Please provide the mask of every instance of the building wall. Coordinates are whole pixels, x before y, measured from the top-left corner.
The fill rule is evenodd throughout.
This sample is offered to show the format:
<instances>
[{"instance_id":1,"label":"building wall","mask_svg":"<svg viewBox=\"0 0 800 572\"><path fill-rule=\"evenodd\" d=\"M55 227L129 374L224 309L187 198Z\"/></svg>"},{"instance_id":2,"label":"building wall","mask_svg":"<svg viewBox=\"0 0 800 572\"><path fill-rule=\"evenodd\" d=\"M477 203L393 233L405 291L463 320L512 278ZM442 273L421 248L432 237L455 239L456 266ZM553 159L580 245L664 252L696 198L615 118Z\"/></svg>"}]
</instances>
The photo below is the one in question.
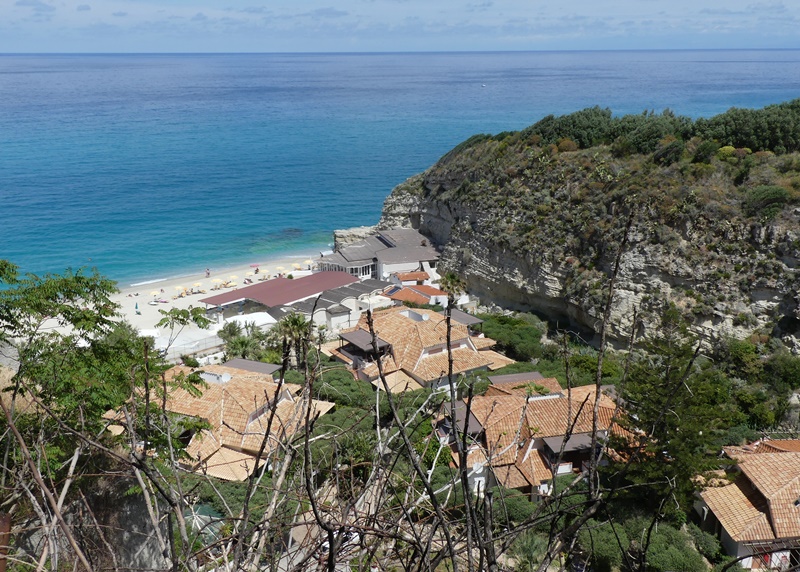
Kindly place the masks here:
<instances>
[{"instance_id":1,"label":"building wall","mask_svg":"<svg viewBox=\"0 0 800 572\"><path fill-rule=\"evenodd\" d=\"M351 316L350 312L345 314L339 314L331 316L327 325L329 331L334 332L338 332L349 327L351 323ZM357 322L358 317L356 317Z\"/></svg>"},{"instance_id":2,"label":"building wall","mask_svg":"<svg viewBox=\"0 0 800 572\"><path fill-rule=\"evenodd\" d=\"M414 261L412 262L398 263L388 264L378 263L377 274L377 278L382 279L383 276L388 276L395 272L410 272L418 270L420 266L420 261Z\"/></svg>"}]
</instances>

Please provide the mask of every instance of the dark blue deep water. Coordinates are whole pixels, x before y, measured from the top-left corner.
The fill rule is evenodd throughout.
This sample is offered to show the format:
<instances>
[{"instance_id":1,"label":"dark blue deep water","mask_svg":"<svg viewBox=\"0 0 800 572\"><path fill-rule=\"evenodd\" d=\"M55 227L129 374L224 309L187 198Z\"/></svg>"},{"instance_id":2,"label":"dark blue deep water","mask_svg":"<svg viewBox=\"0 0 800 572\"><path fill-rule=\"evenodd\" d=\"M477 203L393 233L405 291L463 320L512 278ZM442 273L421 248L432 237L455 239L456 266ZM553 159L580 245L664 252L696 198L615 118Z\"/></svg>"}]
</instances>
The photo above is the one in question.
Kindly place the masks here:
<instances>
[{"instance_id":1,"label":"dark blue deep water","mask_svg":"<svg viewBox=\"0 0 800 572\"><path fill-rule=\"evenodd\" d=\"M711 116L733 107L759 107L800 97L800 51L592 52L392 54L116 55L0 55L0 256L18 264L24 272L60 272L68 267L93 266L122 284L201 271L206 267L267 259L289 253L311 254L327 245L332 229L376 223L385 197L396 184L431 165L448 150L471 135L521 129L549 114L563 114L594 105L611 108L616 115L669 108L684 116Z\"/></svg>"}]
</instances>

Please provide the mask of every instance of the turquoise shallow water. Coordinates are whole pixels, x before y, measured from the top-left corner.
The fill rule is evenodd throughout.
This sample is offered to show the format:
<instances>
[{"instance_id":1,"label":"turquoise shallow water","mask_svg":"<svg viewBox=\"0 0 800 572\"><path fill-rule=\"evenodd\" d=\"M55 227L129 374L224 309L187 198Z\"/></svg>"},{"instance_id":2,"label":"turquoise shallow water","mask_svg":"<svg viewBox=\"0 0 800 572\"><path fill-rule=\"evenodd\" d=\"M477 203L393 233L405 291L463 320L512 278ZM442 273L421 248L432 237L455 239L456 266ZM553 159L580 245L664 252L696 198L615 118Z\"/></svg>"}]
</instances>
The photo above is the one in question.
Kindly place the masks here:
<instances>
[{"instance_id":1,"label":"turquoise shallow water","mask_svg":"<svg viewBox=\"0 0 800 572\"><path fill-rule=\"evenodd\" d=\"M673 51L413 54L92 55L0 55L0 256L18 264L23 271L41 273L88 265L123 283L202 271L204 267L247 262L292 253L308 254L327 247L333 229L377 222L383 200L394 185L429 166L456 144L475 133L521 129L550 113L561 114L597 104L621 114L668 108L693 117L714 115L733 106L756 107L800 97L800 51Z\"/></svg>"}]
</instances>

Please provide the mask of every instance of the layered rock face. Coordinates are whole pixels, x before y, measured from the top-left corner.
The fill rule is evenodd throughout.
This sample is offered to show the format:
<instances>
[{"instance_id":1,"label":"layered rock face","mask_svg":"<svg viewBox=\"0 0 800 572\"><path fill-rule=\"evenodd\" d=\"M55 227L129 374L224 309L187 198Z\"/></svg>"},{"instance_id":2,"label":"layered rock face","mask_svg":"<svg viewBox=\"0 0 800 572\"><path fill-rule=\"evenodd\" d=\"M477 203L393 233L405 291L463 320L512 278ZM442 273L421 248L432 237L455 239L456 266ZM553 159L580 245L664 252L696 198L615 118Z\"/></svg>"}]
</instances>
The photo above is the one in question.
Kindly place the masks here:
<instances>
[{"instance_id":1,"label":"layered rock face","mask_svg":"<svg viewBox=\"0 0 800 572\"><path fill-rule=\"evenodd\" d=\"M700 176L664 169L665 184L657 172L635 178L629 173L641 167L614 160L608 153L563 153L555 157L529 152L510 161L497 161L497 147L487 144L467 158L455 152L430 169L397 186L385 202L379 228L405 226L418 229L443 249L440 267L456 272L465 280L470 292L505 308L534 311L559 324L598 333L610 274L629 215L633 220L621 258L612 307L610 337L622 346L634 327L640 335L653 332L664 304L673 303L690 319L693 331L708 344L729 336L744 338L756 332L782 336L794 350L800 349L800 301L795 276L800 250L799 212L790 205L772 222L748 219L739 212L732 194L744 192L725 182L706 169ZM493 164L486 166L485 155L495 158ZM642 188L646 181L652 181L654 187Z\"/></svg>"}]
</instances>

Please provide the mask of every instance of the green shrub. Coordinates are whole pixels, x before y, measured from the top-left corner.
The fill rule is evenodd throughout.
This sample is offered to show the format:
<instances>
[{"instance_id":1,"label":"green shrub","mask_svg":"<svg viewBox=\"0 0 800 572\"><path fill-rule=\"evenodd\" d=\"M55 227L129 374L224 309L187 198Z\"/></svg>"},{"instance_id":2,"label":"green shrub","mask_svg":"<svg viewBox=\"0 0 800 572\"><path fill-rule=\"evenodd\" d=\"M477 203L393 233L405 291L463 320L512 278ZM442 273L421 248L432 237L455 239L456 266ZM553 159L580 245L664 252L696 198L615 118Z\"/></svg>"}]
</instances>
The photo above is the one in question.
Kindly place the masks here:
<instances>
[{"instance_id":1,"label":"green shrub","mask_svg":"<svg viewBox=\"0 0 800 572\"><path fill-rule=\"evenodd\" d=\"M697 148L697 149L692 160L695 163L710 163L711 159L716 155L719 145L713 141L703 141Z\"/></svg>"},{"instance_id":2,"label":"green shrub","mask_svg":"<svg viewBox=\"0 0 800 572\"><path fill-rule=\"evenodd\" d=\"M781 350L769 357L764 366L764 381L776 391L780 394L786 394L792 390L800 387L800 357L795 356L785 350Z\"/></svg>"},{"instance_id":3,"label":"green shrub","mask_svg":"<svg viewBox=\"0 0 800 572\"><path fill-rule=\"evenodd\" d=\"M727 145L720 148L717 152L717 158L721 160L725 160L734 157L736 150L734 146Z\"/></svg>"},{"instance_id":4,"label":"green shrub","mask_svg":"<svg viewBox=\"0 0 800 572\"><path fill-rule=\"evenodd\" d=\"M789 192L783 187L772 185L762 185L749 190L746 197L743 205L743 209L747 215L769 220L775 217L783 208L790 198Z\"/></svg>"},{"instance_id":5,"label":"green shrub","mask_svg":"<svg viewBox=\"0 0 800 572\"><path fill-rule=\"evenodd\" d=\"M698 552L711 562L716 562L722 556L720 542L716 537L702 530L690 522L687 526L687 531L691 537Z\"/></svg>"},{"instance_id":6,"label":"green shrub","mask_svg":"<svg viewBox=\"0 0 800 572\"><path fill-rule=\"evenodd\" d=\"M579 532L578 543L582 551L587 555L596 572L609 572L620 569L623 561L623 557L620 545L626 550L630 542L624 529L617 525L615 531L609 523L600 524L595 521L591 521Z\"/></svg>"},{"instance_id":7,"label":"green shrub","mask_svg":"<svg viewBox=\"0 0 800 572\"><path fill-rule=\"evenodd\" d=\"M514 568L515 572L535 572L538 568L540 562L548 547L548 541L546 536L531 530L528 530L522 534L515 540L510 549L510 553L516 563Z\"/></svg>"},{"instance_id":8,"label":"green shrub","mask_svg":"<svg viewBox=\"0 0 800 572\"><path fill-rule=\"evenodd\" d=\"M504 489L500 487L495 491L494 498L494 513L496 521L504 526L508 526L525 521L529 517L537 510L537 504L529 500L528 496L520 491L509 489Z\"/></svg>"},{"instance_id":9,"label":"green shrub","mask_svg":"<svg viewBox=\"0 0 800 572\"><path fill-rule=\"evenodd\" d=\"M573 152L578 150L578 146L575 142L568 138L562 138L558 143L558 148L559 152Z\"/></svg>"},{"instance_id":10,"label":"green shrub","mask_svg":"<svg viewBox=\"0 0 800 572\"><path fill-rule=\"evenodd\" d=\"M666 166L678 162L682 158L685 147L684 143L679 140L673 140L656 150L653 156L653 159L655 163Z\"/></svg>"},{"instance_id":11,"label":"green shrub","mask_svg":"<svg viewBox=\"0 0 800 572\"><path fill-rule=\"evenodd\" d=\"M352 373L341 367L335 367L324 371L314 385L315 398L333 402L338 404L358 407L366 404L368 408L374 405L374 392L372 386L367 382L355 379Z\"/></svg>"}]
</instances>

